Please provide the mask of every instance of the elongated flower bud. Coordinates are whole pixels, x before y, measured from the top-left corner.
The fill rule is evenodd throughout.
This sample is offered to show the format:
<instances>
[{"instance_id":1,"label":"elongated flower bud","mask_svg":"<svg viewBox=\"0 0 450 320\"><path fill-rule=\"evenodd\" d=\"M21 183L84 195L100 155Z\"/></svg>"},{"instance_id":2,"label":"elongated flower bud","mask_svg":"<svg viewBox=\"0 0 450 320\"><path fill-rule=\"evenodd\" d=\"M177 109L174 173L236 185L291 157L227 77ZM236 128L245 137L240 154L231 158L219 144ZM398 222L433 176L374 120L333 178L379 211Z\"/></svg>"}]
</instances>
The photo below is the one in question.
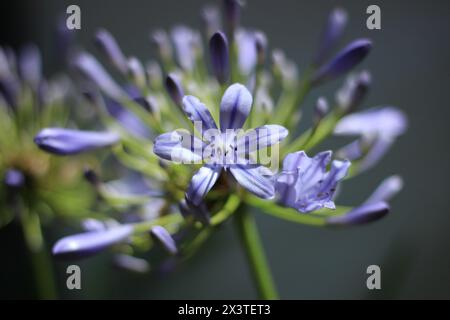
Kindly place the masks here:
<instances>
[{"instance_id":1,"label":"elongated flower bud","mask_svg":"<svg viewBox=\"0 0 450 320\"><path fill-rule=\"evenodd\" d=\"M225 83L228 79L229 75L229 57L228 42L225 35L221 32L216 32L211 38L209 43L211 60L212 68L215 75L217 79L221 84Z\"/></svg>"},{"instance_id":2,"label":"elongated flower bud","mask_svg":"<svg viewBox=\"0 0 450 320\"><path fill-rule=\"evenodd\" d=\"M106 56L110 63L116 67L122 74L125 74L127 70L127 61L122 51L114 38L107 30L102 29L96 32L95 39L95 43L101 52Z\"/></svg>"},{"instance_id":3,"label":"elongated flower bud","mask_svg":"<svg viewBox=\"0 0 450 320\"><path fill-rule=\"evenodd\" d=\"M357 65L367 56L370 51L372 47L372 42L367 39L358 39L351 43L341 51L328 63L324 65L318 70L313 78L312 83L313 85L317 85L320 83L334 79L348 72Z\"/></svg>"},{"instance_id":4,"label":"elongated flower bud","mask_svg":"<svg viewBox=\"0 0 450 320\"><path fill-rule=\"evenodd\" d=\"M124 254L119 254L114 256L113 260L115 268L116 267L129 271L137 273L146 273L150 270L150 266L148 262L144 259L139 258L132 256Z\"/></svg>"},{"instance_id":5,"label":"elongated flower bud","mask_svg":"<svg viewBox=\"0 0 450 320\"><path fill-rule=\"evenodd\" d=\"M265 61L266 56L267 44L267 38L264 33L260 31L256 31L254 35L255 40L255 44L257 56L257 64L259 65L263 65Z\"/></svg>"},{"instance_id":6,"label":"elongated flower bud","mask_svg":"<svg viewBox=\"0 0 450 320\"><path fill-rule=\"evenodd\" d=\"M40 148L48 152L59 155L69 155L81 153L95 149L113 145L119 142L120 138L116 133L110 132L101 132L85 131L61 128L46 128L42 130L35 136L34 141Z\"/></svg>"},{"instance_id":7,"label":"elongated flower bud","mask_svg":"<svg viewBox=\"0 0 450 320\"><path fill-rule=\"evenodd\" d=\"M336 99L339 106L341 110L345 113L349 113L354 111L360 106L367 95L370 88L371 81L371 77L369 71L363 71L357 75L349 77L344 86L337 92Z\"/></svg>"},{"instance_id":8,"label":"elongated flower bud","mask_svg":"<svg viewBox=\"0 0 450 320\"><path fill-rule=\"evenodd\" d=\"M339 41L341 37L347 22L347 15L346 11L341 8L335 8L329 15L327 23L323 31L319 47L315 61L315 66L320 66L330 54L333 49Z\"/></svg>"},{"instance_id":9,"label":"elongated flower bud","mask_svg":"<svg viewBox=\"0 0 450 320\"><path fill-rule=\"evenodd\" d=\"M167 252L173 255L177 254L178 250L175 241L167 230L161 226L156 226L151 229L151 234L155 240L157 240L163 247Z\"/></svg>"},{"instance_id":10,"label":"elongated flower bud","mask_svg":"<svg viewBox=\"0 0 450 320\"><path fill-rule=\"evenodd\" d=\"M317 101L314 110L314 124L317 126L319 123L325 116L328 112L329 110L329 106L327 101L324 97L320 97Z\"/></svg>"},{"instance_id":11,"label":"elongated flower bud","mask_svg":"<svg viewBox=\"0 0 450 320\"><path fill-rule=\"evenodd\" d=\"M145 88L146 86L146 77L143 65L141 63L136 57L130 57L127 63L128 73L134 83L134 84L140 88Z\"/></svg>"},{"instance_id":12,"label":"elongated flower bud","mask_svg":"<svg viewBox=\"0 0 450 320\"><path fill-rule=\"evenodd\" d=\"M133 227L129 225L122 225L114 228L99 231L87 232L66 237L59 240L53 247L52 251L53 255L59 258L76 259L82 258L96 253L116 244L126 240L133 232Z\"/></svg>"},{"instance_id":13,"label":"elongated flower bud","mask_svg":"<svg viewBox=\"0 0 450 320\"><path fill-rule=\"evenodd\" d=\"M162 61L166 63L173 60L173 51L168 34L163 30L155 30L151 35L151 39L154 44L155 45L158 52Z\"/></svg>"},{"instance_id":14,"label":"elongated flower bud","mask_svg":"<svg viewBox=\"0 0 450 320\"><path fill-rule=\"evenodd\" d=\"M209 38L217 31L221 29L221 26L220 13L217 7L213 6L205 6L207 7L203 8L201 16L207 38Z\"/></svg>"},{"instance_id":15,"label":"elongated flower bud","mask_svg":"<svg viewBox=\"0 0 450 320\"><path fill-rule=\"evenodd\" d=\"M167 91L169 95L173 101L177 106L182 107L182 99L184 95L184 93L178 77L173 74L169 74L166 78L165 85Z\"/></svg>"},{"instance_id":16,"label":"elongated flower bud","mask_svg":"<svg viewBox=\"0 0 450 320\"><path fill-rule=\"evenodd\" d=\"M242 7L241 1L237 0L224 0L224 9L226 20L226 21L228 28L228 35L232 41L232 39L233 35L239 24L241 11L241 5Z\"/></svg>"},{"instance_id":17,"label":"elongated flower bud","mask_svg":"<svg viewBox=\"0 0 450 320\"><path fill-rule=\"evenodd\" d=\"M349 212L341 216L330 217L327 221L328 225L332 226L336 226L357 225L371 222L379 219L385 216L389 211L389 205L384 202L374 202L376 203L365 204L352 210Z\"/></svg>"}]
</instances>

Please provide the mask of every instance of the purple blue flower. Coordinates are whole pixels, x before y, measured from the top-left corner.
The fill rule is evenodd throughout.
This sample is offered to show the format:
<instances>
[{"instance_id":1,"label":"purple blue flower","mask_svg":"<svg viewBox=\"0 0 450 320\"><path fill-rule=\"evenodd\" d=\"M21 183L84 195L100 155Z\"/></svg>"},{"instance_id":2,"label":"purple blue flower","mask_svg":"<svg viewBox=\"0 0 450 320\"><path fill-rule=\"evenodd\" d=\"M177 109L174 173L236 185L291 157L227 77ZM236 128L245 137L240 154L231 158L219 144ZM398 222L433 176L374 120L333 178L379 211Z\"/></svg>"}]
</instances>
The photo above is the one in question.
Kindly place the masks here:
<instances>
[{"instance_id":1,"label":"purple blue flower","mask_svg":"<svg viewBox=\"0 0 450 320\"><path fill-rule=\"evenodd\" d=\"M167 133L156 138L154 146L154 153L164 159L190 163L203 160L206 164L193 176L185 197L197 206L214 185L223 169L230 171L239 184L249 191L262 198L272 198L274 194L274 186L266 176L268 175L267 168L249 161L248 157L249 153L277 143L285 138L289 132L284 127L276 125L267 125L251 130L240 136L236 133L244 124L250 112L252 105L252 97L249 91L242 84L233 84L224 93L220 107L220 131L218 128L210 112L200 100L192 96L184 96L183 101L184 111L195 126L200 123L206 130L200 129L202 136L202 140L189 135L183 135L178 131Z\"/></svg>"},{"instance_id":2,"label":"purple blue flower","mask_svg":"<svg viewBox=\"0 0 450 320\"><path fill-rule=\"evenodd\" d=\"M336 209L333 199L338 183L346 176L350 165L349 161L332 160L330 171L325 171L331 159L332 153L331 151L322 152L310 159L303 150L299 152L288 154L283 161L283 168L276 180L275 186L279 203L296 209L302 212L310 212L322 208Z\"/></svg>"}]
</instances>

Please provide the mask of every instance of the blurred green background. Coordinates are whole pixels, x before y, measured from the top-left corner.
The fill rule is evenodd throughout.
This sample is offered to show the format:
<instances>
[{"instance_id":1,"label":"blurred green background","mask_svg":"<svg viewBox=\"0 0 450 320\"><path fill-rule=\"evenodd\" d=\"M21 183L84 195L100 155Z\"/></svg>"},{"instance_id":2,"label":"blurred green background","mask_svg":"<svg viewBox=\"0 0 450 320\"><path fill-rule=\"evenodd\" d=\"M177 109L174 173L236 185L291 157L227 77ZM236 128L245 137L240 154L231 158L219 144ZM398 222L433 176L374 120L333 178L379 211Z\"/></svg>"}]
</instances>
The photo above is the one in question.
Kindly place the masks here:
<instances>
[{"instance_id":1,"label":"blurred green background","mask_svg":"<svg viewBox=\"0 0 450 320\"><path fill-rule=\"evenodd\" d=\"M365 226L339 230L319 229L290 223L257 213L257 220L282 299L359 299L450 298L450 217L448 187L450 152L448 148L450 109L449 111L450 2L443 0L416 0L376 1L381 8L382 30L366 30L366 8L373 2L360 0L344 1L248 0L242 16L244 26L260 28L268 35L270 48L282 48L302 68L311 58L316 48L321 29L329 11L337 5L347 8L350 18L343 43L357 37L369 37L375 41L374 49L362 67L372 71L374 85L365 106L392 105L400 107L408 114L410 122L409 132L400 139L377 167L344 185L339 202L343 204L359 204L385 176L398 173L405 179L405 189L393 202L391 214L381 221ZM57 70L53 30L56 19L71 4L79 4L82 14L82 29L77 32L78 42L95 53L91 40L97 28L103 27L112 32L127 55L134 55L145 60L155 54L149 40L149 31L160 27L167 28L180 23L201 28L199 13L203 5L218 1L136 0L63 1L59 0L27 1L0 4L0 42L18 47L30 41L37 43L43 51L46 73ZM67 262L55 262L61 299L90 298L213 299L228 298L236 299L257 298L232 222L215 234L195 257L169 274L136 275L118 271L111 266L108 254L103 254L78 262L82 270L82 291L70 291L65 288ZM31 270L20 229L14 223L0 231L0 298L35 298ZM366 287L366 267L372 264L380 265L382 272L382 291L369 291ZM312 103L321 95L332 98L341 81L336 81L311 93L306 103L305 119L309 118ZM60 236L72 232L62 227L48 234L47 242L50 246ZM345 140L335 139L324 145L323 149L343 144Z\"/></svg>"}]
</instances>

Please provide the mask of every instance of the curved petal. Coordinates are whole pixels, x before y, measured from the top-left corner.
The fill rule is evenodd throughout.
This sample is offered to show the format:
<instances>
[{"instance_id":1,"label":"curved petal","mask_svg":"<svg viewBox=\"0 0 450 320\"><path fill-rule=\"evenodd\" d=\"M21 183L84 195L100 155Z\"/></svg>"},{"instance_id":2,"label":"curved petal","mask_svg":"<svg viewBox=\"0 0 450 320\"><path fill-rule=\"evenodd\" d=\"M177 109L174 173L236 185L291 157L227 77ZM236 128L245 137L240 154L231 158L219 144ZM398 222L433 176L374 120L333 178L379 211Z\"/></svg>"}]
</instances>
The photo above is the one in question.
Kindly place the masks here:
<instances>
[{"instance_id":1,"label":"curved petal","mask_svg":"<svg viewBox=\"0 0 450 320\"><path fill-rule=\"evenodd\" d=\"M103 231L88 232L70 236L60 239L53 247L52 252L54 256L65 258L81 258L85 256L93 254L119 242L126 240L133 232L133 227L130 225L121 225L123 226L116 227Z\"/></svg>"},{"instance_id":2,"label":"curved petal","mask_svg":"<svg viewBox=\"0 0 450 320\"><path fill-rule=\"evenodd\" d=\"M195 205L198 206L206 195L209 192L216 182L223 167L217 166L203 166L194 175L191 180L190 184L186 193L186 198L190 201Z\"/></svg>"},{"instance_id":3,"label":"curved petal","mask_svg":"<svg viewBox=\"0 0 450 320\"><path fill-rule=\"evenodd\" d=\"M250 130L240 137L237 142L237 150L238 154L247 154L250 152L258 150L275 144L283 140L288 135L288 131L285 127L277 125L265 125L260 127Z\"/></svg>"},{"instance_id":4,"label":"curved petal","mask_svg":"<svg viewBox=\"0 0 450 320\"><path fill-rule=\"evenodd\" d=\"M403 187L403 181L401 177L397 175L393 175L383 180L380 184L376 189L364 203L365 204L369 204L378 202L383 201L387 202L399 192L400 192Z\"/></svg>"},{"instance_id":5,"label":"curved petal","mask_svg":"<svg viewBox=\"0 0 450 320\"><path fill-rule=\"evenodd\" d=\"M159 135L155 140L153 148L153 152L161 158L179 163L201 163L202 157L203 142L197 138L184 131L178 130Z\"/></svg>"},{"instance_id":6,"label":"curved petal","mask_svg":"<svg viewBox=\"0 0 450 320\"><path fill-rule=\"evenodd\" d=\"M202 124L204 130L213 129L217 129L216 124L210 112L206 106L197 98L193 96L184 96L183 101L182 99L183 108L189 119L195 124L195 122L200 121Z\"/></svg>"},{"instance_id":7,"label":"curved petal","mask_svg":"<svg viewBox=\"0 0 450 320\"><path fill-rule=\"evenodd\" d=\"M220 128L223 133L228 129L238 129L242 127L246 120L250 112L253 100L252 96L246 87L239 83L235 83L228 88L223 95L220 107Z\"/></svg>"},{"instance_id":8,"label":"curved petal","mask_svg":"<svg viewBox=\"0 0 450 320\"><path fill-rule=\"evenodd\" d=\"M336 216L328 218L327 223L330 225L338 226L363 224L377 220L383 217L388 213L390 208L388 204L384 202L378 202L362 205L341 216Z\"/></svg>"},{"instance_id":9,"label":"curved petal","mask_svg":"<svg viewBox=\"0 0 450 320\"><path fill-rule=\"evenodd\" d=\"M236 165L228 167L229 169L236 180L242 186L250 192L261 198L266 199L270 199L274 197L274 185L272 181L263 175L262 166L256 165Z\"/></svg>"}]
</instances>

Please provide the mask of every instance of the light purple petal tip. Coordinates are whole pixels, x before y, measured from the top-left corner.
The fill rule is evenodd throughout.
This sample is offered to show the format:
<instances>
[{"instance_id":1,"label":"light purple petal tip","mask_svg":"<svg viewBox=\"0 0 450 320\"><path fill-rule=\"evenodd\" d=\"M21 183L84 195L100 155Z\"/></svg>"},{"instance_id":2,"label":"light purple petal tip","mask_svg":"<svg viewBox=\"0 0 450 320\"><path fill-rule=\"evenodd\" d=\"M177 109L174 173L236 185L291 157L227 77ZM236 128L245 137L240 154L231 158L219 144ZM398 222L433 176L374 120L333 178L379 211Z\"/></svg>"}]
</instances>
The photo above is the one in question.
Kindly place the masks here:
<instances>
[{"instance_id":1,"label":"light purple petal tip","mask_svg":"<svg viewBox=\"0 0 450 320\"><path fill-rule=\"evenodd\" d=\"M203 142L186 131L178 130L159 135L154 142L153 152L161 158L179 163L184 163L189 164L196 163L200 163L202 159Z\"/></svg>"},{"instance_id":2,"label":"light purple petal tip","mask_svg":"<svg viewBox=\"0 0 450 320\"><path fill-rule=\"evenodd\" d=\"M377 188L371 195L363 204L369 204L383 201L387 202L403 189L403 181L401 177L397 175L393 175L383 180Z\"/></svg>"},{"instance_id":3,"label":"light purple petal tip","mask_svg":"<svg viewBox=\"0 0 450 320\"><path fill-rule=\"evenodd\" d=\"M95 43L105 56L107 57L111 64L115 66L122 74L126 74L127 68L127 62L125 57L122 51L113 36L105 29L100 29L102 30L98 30L95 36Z\"/></svg>"}]
</instances>

